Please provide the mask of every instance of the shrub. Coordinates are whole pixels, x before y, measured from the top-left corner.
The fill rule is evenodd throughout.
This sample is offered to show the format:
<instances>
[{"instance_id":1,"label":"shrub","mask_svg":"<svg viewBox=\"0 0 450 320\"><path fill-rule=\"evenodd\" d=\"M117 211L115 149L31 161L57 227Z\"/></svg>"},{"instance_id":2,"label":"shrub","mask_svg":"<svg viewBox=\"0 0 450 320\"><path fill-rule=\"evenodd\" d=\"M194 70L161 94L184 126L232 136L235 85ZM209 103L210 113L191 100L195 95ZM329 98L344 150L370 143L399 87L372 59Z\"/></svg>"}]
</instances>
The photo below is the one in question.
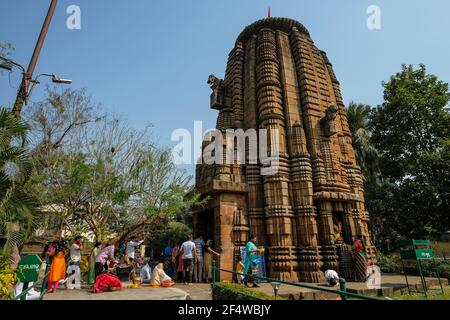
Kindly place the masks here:
<instances>
[{"instance_id":1,"label":"shrub","mask_svg":"<svg viewBox=\"0 0 450 320\"><path fill-rule=\"evenodd\" d=\"M16 281L14 272L10 266L10 262L8 258L0 255L0 300L12 300L14 297L14 285Z\"/></svg>"},{"instance_id":2,"label":"shrub","mask_svg":"<svg viewBox=\"0 0 450 320\"><path fill-rule=\"evenodd\" d=\"M389 273L401 273L403 272L401 259L399 253L395 253L387 255L381 253L377 254L378 265L382 272ZM450 261L446 260L435 260L436 266L440 277L450 279ZM437 277L436 270L432 260L422 260L421 263L423 275L429 277ZM404 261L404 269L407 274L415 275L419 275L419 271L416 262L412 261Z\"/></svg>"},{"instance_id":3,"label":"shrub","mask_svg":"<svg viewBox=\"0 0 450 320\"><path fill-rule=\"evenodd\" d=\"M426 276L433 277L437 277L436 268L438 272L440 277L450 279L450 261L447 261L435 260L435 266L432 261L425 261L421 262L423 270L423 274Z\"/></svg>"},{"instance_id":4,"label":"shrub","mask_svg":"<svg viewBox=\"0 0 450 320\"><path fill-rule=\"evenodd\" d=\"M217 283L212 286L213 300L231 301L248 300L286 300L285 298L279 297L275 298L274 296L268 295L262 292L249 289L240 284L224 283Z\"/></svg>"},{"instance_id":5,"label":"shrub","mask_svg":"<svg viewBox=\"0 0 450 320\"><path fill-rule=\"evenodd\" d=\"M382 272L389 273L401 273L402 271L402 265L399 253L394 253L387 255L381 254L383 253L378 252L377 255L378 266L379 266Z\"/></svg>"}]
</instances>

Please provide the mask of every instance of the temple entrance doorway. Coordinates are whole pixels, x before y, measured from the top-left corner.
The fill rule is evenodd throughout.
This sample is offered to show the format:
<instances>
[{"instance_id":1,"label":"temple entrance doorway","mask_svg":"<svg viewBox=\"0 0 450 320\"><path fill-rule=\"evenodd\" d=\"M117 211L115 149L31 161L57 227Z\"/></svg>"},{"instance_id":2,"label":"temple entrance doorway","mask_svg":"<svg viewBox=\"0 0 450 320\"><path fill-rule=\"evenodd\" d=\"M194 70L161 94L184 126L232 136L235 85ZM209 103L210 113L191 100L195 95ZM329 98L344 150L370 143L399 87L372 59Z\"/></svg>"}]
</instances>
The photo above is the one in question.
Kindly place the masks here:
<instances>
[{"instance_id":1,"label":"temple entrance doorway","mask_svg":"<svg viewBox=\"0 0 450 320\"><path fill-rule=\"evenodd\" d=\"M197 236L202 235L205 242L208 240L212 240L214 242L215 238L214 237L214 209L210 209L197 213L194 222L194 231L196 235Z\"/></svg>"}]
</instances>

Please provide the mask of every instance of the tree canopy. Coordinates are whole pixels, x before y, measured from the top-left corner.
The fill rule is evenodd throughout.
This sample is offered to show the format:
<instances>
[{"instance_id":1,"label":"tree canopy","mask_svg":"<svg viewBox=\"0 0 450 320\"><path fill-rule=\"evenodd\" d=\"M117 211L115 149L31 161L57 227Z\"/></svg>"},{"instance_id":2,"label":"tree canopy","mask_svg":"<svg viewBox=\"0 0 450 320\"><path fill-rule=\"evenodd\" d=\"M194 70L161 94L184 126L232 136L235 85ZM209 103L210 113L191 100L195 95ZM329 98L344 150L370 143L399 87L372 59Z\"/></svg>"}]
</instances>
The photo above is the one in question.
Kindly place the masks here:
<instances>
[{"instance_id":1,"label":"tree canopy","mask_svg":"<svg viewBox=\"0 0 450 320\"><path fill-rule=\"evenodd\" d=\"M421 65L416 69L412 66L403 65L401 71L391 77L390 81L383 82L384 92L384 100L383 104L369 111L368 107L357 107L351 105L349 109L349 123L353 132L355 149L358 155L358 161L362 168L372 168L363 171L366 177L366 204L371 217L371 225L380 246L393 244L400 239L424 238L434 236L440 232L447 232L450 228L450 142L450 116L448 107L450 96L448 84L441 81L435 76L427 73L425 66ZM369 157L360 150L368 149L376 151ZM364 139L359 139L361 127L364 131ZM361 140L365 143L367 147L361 147Z\"/></svg>"}]
</instances>

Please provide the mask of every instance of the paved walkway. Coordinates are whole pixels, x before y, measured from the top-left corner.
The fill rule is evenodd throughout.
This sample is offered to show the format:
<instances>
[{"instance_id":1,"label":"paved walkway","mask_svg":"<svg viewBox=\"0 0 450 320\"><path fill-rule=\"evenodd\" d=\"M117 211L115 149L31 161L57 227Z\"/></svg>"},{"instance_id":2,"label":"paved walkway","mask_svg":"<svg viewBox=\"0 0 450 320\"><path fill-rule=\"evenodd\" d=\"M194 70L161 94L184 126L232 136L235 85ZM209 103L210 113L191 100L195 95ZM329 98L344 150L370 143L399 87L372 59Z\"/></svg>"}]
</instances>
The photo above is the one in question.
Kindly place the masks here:
<instances>
[{"instance_id":1,"label":"paved walkway","mask_svg":"<svg viewBox=\"0 0 450 320\"><path fill-rule=\"evenodd\" d=\"M211 286L210 284L202 283L196 283L192 285L176 284L174 287L178 289L182 290L188 293L190 299L193 300L212 300L212 293Z\"/></svg>"},{"instance_id":2,"label":"paved walkway","mask_svg":"<svg viewBox=\"0 0 450 320\"><path fill-rule=\"evenodd\" d=\"M127 284L124 283L124 289L120 291L97 294L93 293L90 287L85 286L80 290L68 290L64 288L58 289L56 293L48 293L44 296L44 300L190 300L189 294L185 291L175 287L167 288L157 288L145 287L134 289L127 288Z\"/></svg>"},{"instance_id":3,"label":"paved walkway","mask_svg":"<svg viewBox=\"0 0 450 320\"><path fill-rule=\"evenodd\" d=\"M369 289L365 283L347 282L347 290L352 293L367 295L389 296L397 292L407 294L408 292L404 275L396 274L382 274L381 279L381 288L377 289ZM281 285L279 292L280 296L294 300L335 300L340 297L336 294L304 288L285 285ZM407 276L411 291L418 291L422 292L421 278L417 276ZM261 283L259 288L251 289L260 291L270 295L274 294L272 286L268 283ZM432 288L439 288L439 280L436 278L426 278L427 285ZM443 286L449 285L447 279L441 279ZM316 284L319 286L327 288L331 288L323 284Z\"/></svg>"},{"instance_id":4,"label":"paved walkway","mask_svg":"<svg viewBox=\"0 0 450 320\"><path fill-rule=\"evenodd\" d=\"M210 284L195 284L191 285L177 284L173 287L169 288L156 288L144 287L136 289L132 289L128 288L128 283L124 283L124 288L122 291L97 294L92 293L91 288L86 286L81 290L68 290L63 287L58 290L56 294L46 294L43 300L212 300ZM405 278L403 275L387 274L383 274L381 278L381 289L368 289L366 283L361 283L347 282L347 288L349 292L357 293L367 295L382 295L389 296L396 292L407 293ZM321 292L316 290L286 285L281 285L278 295L294 300L335 300L340 298L337 294ZM421 290L421 282L420 277L409 276L408 280L413 291ZM273 296L272 286L268 283L260 283L260 288L250 289L260 291ZM435 287L439 285L438 279L434 278L427 278L428 286ZM442 279L443 286L448 285L447 279ZM326 287L323 283L318 285Z\"/></svg>"}]
</instances>

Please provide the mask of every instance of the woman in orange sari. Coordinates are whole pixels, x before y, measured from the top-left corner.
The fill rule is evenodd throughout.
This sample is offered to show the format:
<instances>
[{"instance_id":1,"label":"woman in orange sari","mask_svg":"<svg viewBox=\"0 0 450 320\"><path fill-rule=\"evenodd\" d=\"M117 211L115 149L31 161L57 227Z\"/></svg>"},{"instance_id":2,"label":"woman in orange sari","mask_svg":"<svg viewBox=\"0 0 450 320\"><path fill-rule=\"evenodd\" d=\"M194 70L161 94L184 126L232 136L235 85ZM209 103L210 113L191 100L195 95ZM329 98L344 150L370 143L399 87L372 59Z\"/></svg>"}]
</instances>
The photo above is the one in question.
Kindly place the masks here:
<instances>
[{"instance_id":1,"label":"woman in orange sari","mask_svg":"<svg viewBox=\"0 0 450 320\"><path fill-rule=\"evenodd\" d=\"M48 289L50 293L55 293L57 289L59 281L65 279L66 273L65 249L65 245L62 242L58 242L56 246L55 250L48 255L53 255L53 257L48 278Z\"/></svg>"}]
</instances>

